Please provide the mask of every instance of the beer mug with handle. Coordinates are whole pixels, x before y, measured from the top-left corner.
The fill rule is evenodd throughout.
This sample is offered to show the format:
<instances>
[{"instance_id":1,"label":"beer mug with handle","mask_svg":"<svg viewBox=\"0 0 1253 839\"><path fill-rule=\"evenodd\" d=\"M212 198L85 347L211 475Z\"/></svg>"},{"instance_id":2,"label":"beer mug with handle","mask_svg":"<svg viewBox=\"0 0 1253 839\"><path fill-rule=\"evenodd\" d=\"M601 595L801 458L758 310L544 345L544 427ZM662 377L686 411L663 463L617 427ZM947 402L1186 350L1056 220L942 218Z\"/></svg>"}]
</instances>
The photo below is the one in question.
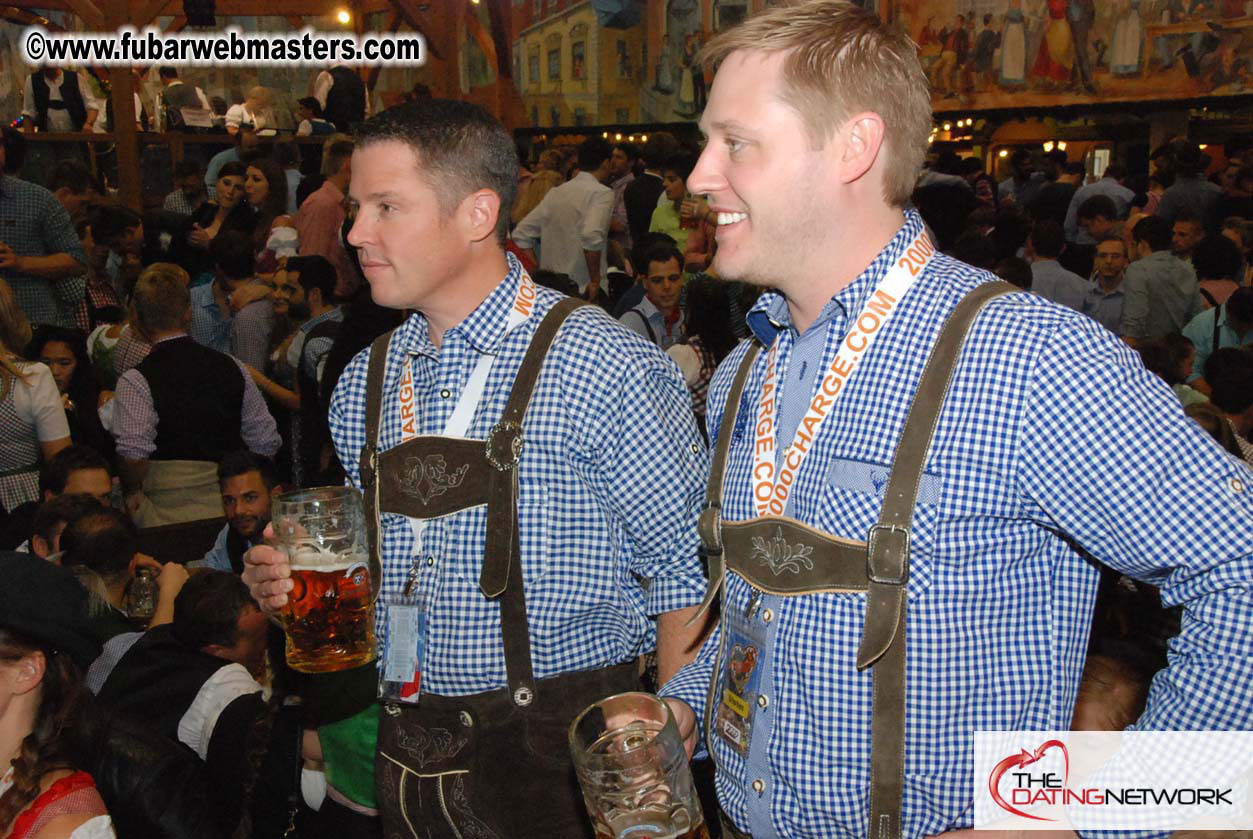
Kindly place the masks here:
<instances>
[{"instance_id":1,"label":"beer mug with handle","mask_svg":"<svg viewBox=\"0 0 1253 839\"><path fill-rule=\"evenodd\" d=\"M272 522L280 547L289 557L293 587L281 615L286 635L286 658L293 670L311 673L345 670L366 664L377 656L365 520L360 492L351 486L304 488L280 495L273 505Z\"/></svg>"},{"instance_id":2,"label":"beer mug with handle","mask_svg":"<svg viewBox=\"0 0 1253 839\"><path fill-rule=\"evenodd\" d=\"M692 779L688 759L675 721L667 704L651 694L632 692L606 698L585 709L570 725L569 740L575 769L597 839L708 839L709 835Z\"/></svg>"}]
</instances>

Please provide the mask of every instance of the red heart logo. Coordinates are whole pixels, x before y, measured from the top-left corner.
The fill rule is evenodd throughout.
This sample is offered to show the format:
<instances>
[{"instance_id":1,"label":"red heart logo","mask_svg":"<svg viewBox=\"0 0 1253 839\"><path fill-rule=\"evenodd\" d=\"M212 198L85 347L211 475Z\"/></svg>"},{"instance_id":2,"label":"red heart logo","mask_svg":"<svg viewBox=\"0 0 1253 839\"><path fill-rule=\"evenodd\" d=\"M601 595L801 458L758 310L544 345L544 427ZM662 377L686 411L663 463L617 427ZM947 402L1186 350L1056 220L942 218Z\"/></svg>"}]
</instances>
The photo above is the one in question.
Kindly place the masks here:
<instances>
[{"instance_id":1,"label":"red heart logo","mask_svg":"<svg viewBox=\"0 0 1253 839\"><path fill-rule=\"evenodd\" d=\"M1015 815L1030 819L1048 821L1054 820L1020 811L1002 798L999 792L999 783L1004 774L1011 769L1024 767L1040 760L1048 750L1055 747L1061 750L1064 761L1065 770L1063 784L1063 790L1068 782L1069 760L1067 748L1062 741L1054 739L1043 742L1033 753L1025 749L1016 755L1011 755L998 763L994 768L989 779L989 791L996 804L1005 810Z\"/></svg>"}]
</instances>

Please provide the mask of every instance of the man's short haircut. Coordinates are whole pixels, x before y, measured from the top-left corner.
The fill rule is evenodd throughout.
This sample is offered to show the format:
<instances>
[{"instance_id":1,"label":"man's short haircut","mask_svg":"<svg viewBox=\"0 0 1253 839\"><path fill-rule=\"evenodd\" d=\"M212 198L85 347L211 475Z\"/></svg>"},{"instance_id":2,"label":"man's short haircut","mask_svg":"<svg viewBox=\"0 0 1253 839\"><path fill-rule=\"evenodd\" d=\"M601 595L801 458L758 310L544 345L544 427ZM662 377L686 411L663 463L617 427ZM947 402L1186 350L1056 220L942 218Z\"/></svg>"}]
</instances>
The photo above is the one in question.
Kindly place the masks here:
<instances>
[{"instance_id":1,"label":"man's short haircut","mask_svg":"<svg viewBox=\"0 0 1253 839\"><path fill-rule=\"evenodd\" d=\"M650 250L658 243L666 244L677 249L677 243L670 235L660 232L648 232L634 243L629 256L635 273L640 274L645 274L647 270L647 256Z\"/></svg>"},{"instance_id":2,"label":"man's short haircut","mask_svg":"<svg viewBox=\"0 0 1253 839\"><path fill-rule=\"evenodd\" d=\"M500 203L496 226L497 241L503 246L507 238L510 221L510 213L517 187L517 159L512 138L498 120L480 106L466 102L442 99L424 99L393 106L356 127L355 138L358 148L377 142L398 141L410 147L428 184L435 192L443 215L449 218L467 196L480 189L489 189L498 195Z\"/></svg>"},{"instance_id":3,"label":"man's short haircut","mask_svg":"<svg viewBox=\"0 0 1253 839\"><path fill-rule=\"evenodd\" d=\"M93 238L102 244L111 245L128 230L142 225L142 217L133 210L127 207L111 203L107 203L97 206L91 216L90 222Z\"/></svg>"},{"instance_id":4,"label":"man's short haircut","mask_svg":"<svg viewBox=\"0 0 1253 839\"><path fill-rule=\"evenodd\" d=\"M241 449L226 454L218 465L217 474L219 485L223 484L227 479L255 471L259 473L266 488L271 490L277 483L277 472L273 461L263 456L257 455L245 449Z\"/></svg>"},{"instance_id":5,"label":"man's short haircut","mask_svg":"<svg viewBox=\"0 0 1253 839\"><path fill-rule=\"evenodd\" d=\"M1103 244L1110 242L1115 242L1120 245L1124 258L1128 257L1126 243L1123 237L1114 232L1107 232L1098 237L1096 244L1097 249Z\"/></svg>"},{"instance_id":6,"label":"man's short haircut","mask_svg":"<svg viewBox=\"0 0 1253 839\"><path fill-rule=\"evenodd\" d=\"M616 142L613 146L613 150L622 150L628 160L633 162L639 157L640 153L639 148L633 143L626 141Z\"/></svg>"},{"instance_id":7,"label":"man's short haircut","mask_svg":"<svg viewBox=\"0 0 1253 839\"><path fill-rule=\"evenodd\" d=\"M344 141L340 140L330 144L325 150L322 167L322 173L328 177L336 175L340 170L345 160L350 160L354 149L352 141Z\"/></svg>"},{"instance_id":8,"label":"man's short haircut","mask_svg":"<svg viewBox=\"0 0 1253 839\"><path fill-rule=\"evenodd\" d=\"M1253 324L1253 287L1242 287L1235 290L1224 304L1225 311L1233 318L1244 324Z\"/></svg>"},{"instance_id":9,"label":"man's short haircut","mask_svg":"<svg viewBox=\"0 0 1253 839\"><path fill-rule=\"evenodd\" d=\"M171 263L155 263L142 271L136 282L131 299L138 324L143 331L151 335L157 332L182 329L190 306L189 277L184 269Z\"/></svg>"},{"instance_id":10,"label":"man's short haircut","mask_svg":"<svg viewBox=\"0 0 1253 839\"><path fill-rule=\"evenodd\" d=\"M101 508L101 504L94 496L84 493L72 493L58 496L39 505L33 519L31 537L38 536L50 544L54 541L59 530L70 522L84 514Z\"/></svg>"},{"instance_id":11,"label":"man's short haircut","mask_svg":"<svg viewBox=\"0 0 1253 839\"><path fill-rule=\"evenodd\" d=\"M198 177L203 178L204 170L199 161L191 157L184 157L174 166L174 176L177 181L188 177Z\"/></svg>"},{"instance_id":12,"label":"man's short haircut","mask_svg":"<svg viewBox=\"0 0 1253 839\"><path fill-rule=\"evenodd\" d=\"M1172 243L1172 229L1170 224L1163 218L1156 216L1148 216L1137 222L1133 228L1132 233L1133 241L1137 243L1147 242L1150 248L1154 252L1170 250Z\"/></svg>"},{"instance_id":13,"label":"man's short haircut","mask_svg":"<svg viewBox=\"0 0 1253 839\"><path fill-rule=\"evenodd\" d=\"M1011 256L1003 259L997 264L994 273L1002 279L1024 290L1030 290L1033 277L1029 263L1019 257Z\"/></svg>"},{"instance_id":14,"label":"man's short haircut","mask_svg":"<svg viewBox=\"0 0 1253 839\"><path fill-rule=\"evenodd\" d=\"M1231 347L1215 351L1207 361L1205 367L1205 378L1211 387L1211 402L1228 414L1242 414L1253 404L1253 358L1247 349Z\"/></svg>"},{"instance_id":15,"label":"man's short haircut","mask_svg":"<svg viewBox=\"0 0 1253 839\"><path fill-rule=\"evenodd\" d=\"M63 565L85 567L97 573L108 582L115 582L127 576L133 558L139 547L138 531L128 516L117 509L99 506L76 517L68 523L62 535L61 546L64 552Z\"/></svg>"},{"instance_id":16,"label":"man's short haircut","mask_svg":"<svg viewBox=\"0 0 1253 839\"><path fill-rule=\"evenodd\" d=\"M1250 226L1247 220L1239 216L1232 216L1223 220L1219 231L1234 230L1240 237L1242 242L1246 244L1250 244L1249 237Z\"/></svg>"},{"instance_id":17,"label":"man's short haircut","mask_svg":"<svg viewBox=\"0 0 1253 839\"><path fill-rule=\"evenodd\" d=\"M1065 242L1063 229L1060 224L1050 218L1036 223L1031 232L1031 241L1033 249L1036 255L1047 258L1056 258L1061 255Z\"/></svg>"},{"instance_id":18,"label":"man's short haircut","mask_svg":"<svg viewBox=\"0 0 1253 839\"><path fill-rule=\"evenodd\" d=\"M238 618L250 607L257 608L246 586L237 574L219 570L205 570L189 578L175 598L172 631L177 640L189 649L200 650L209 645L234 646L239 640Z\"/></svg>"},{"instance_id":19,"label":"man's short haircut","mask_svg":"<svg viewBox=\"0 0 1253 839\"><path fill-rule=\"evenodd\" d=\"M297 271L299 284L307 293L316 288L321 291L323 302L328 305L332 303L337 283L337 274L335 268L324 256L314 254L305 256L289 257L286 265L287 271Z\"/></svg>"},{"instance_id":20,"label":"man's short haircut","mask_svg":"<svg viewBox=\"0 0 1253 839\"><path fill-rule=\"evenodd\" d=\"M642 150L642 157L647 168L656 169L660 168L666 160L679 150L679 143L672 133L662 131L651 133Z\"/></svg>"},{"instance_id":21,"label":"man's short haircut","mask_svg":"<svg viewBox=\"0 0 1253 839\"><path fill-rule=\"evenodd\" d=\"M322 118L323 114L323 109L316 97L304 97L297 100L299 105L306 108L311 111L314 117L318 118Z\"/></svg>"},{"instance_id":22,"label":"man's short haircut","mask_svg":"<svg viewBox=\"0 0 1253 839\"><path fill-rule=\"evenodd\" d=\"M679 176L685 182L695 167L696 161L693 155L685 152L681 152L670 157L662 167L663 176L666 172L673 172Z\"/></svg>"},{"instance_id":23,"label":"man's short haircut","mask_svg":"<svg viewBox=\"0 0 1253 839\"><path fill-rule=\"evenodd\" d=\"M167 65L163 65L159 67L158 74L161 79L171 79L178 78L178 73L175 67Z\"/></svg>"},{"instance_id":24,"label":"man's short haircut","mask_svg":"<svg viewBox=\"0 0 1253 839\"><path fill-rule=\"evenodd\" d=\"M54 495L59 495L64 492L72 473L80 470L99 469L112 474L107 460L96 450L86 445L76 444L63 449L51 458L44 462L39 471L39 488L41 497L46 492L50 492Z\"/></svg>"},{"instance_id":25,"label":"man's short haircut","mask_svg":"<svg viewBox=\"0 0 1253 839\"><path fill-rule=\"evenodd\" d=\"M90 191L99 191L96 183L87 167L80 160L66 159L58 162L52 169L46 185L47 189L54 192L62 188L66 188L76 195L81 195Z\"/></svg>"},{"instance_id":26,"label":"man's short haircut","mask_svg":"<svg viewBox=\"0 0 1253 839\"><path fill-rule=\"evenodd\" d=\"M218 270L227 278L233 280L243 280L255 276L255 256L252 237L240 231L230 230L219 233L210 244L209 252Z\"/></svg>"},{"instance_id":27,"label":"man's short haircut","mask_svg":"<svg viewBox=\"0 0 1253 839\"><path fill-rule=\"evenodd\" d=\"M610 145L605 139L597 137L591 137L580 144L577 151L577 166L579 170L586 172L595 172L611 157L612 149Z\"/></svg>"},{"instance_id":28,"label":"man's short haircut","mask_svg":"<svg viewBox=\"0 0 1253 839\"><path fill-rule=\"evenodd\" d=\"M300 163L300 152L298 144L293 139L282 139L273 144L271 155L273 160L285 169L298 167Z\"/></svg>"},{"instance_id":29,"label":"man's short haircut","mask_svg":"<svg viewBox=\"0 0 1253 839\"><path fill-rule=\"evenodd\" d=\"M1190 210L1182 210L1174 215L1174 223L1180 223L1181 222L1195 225L1199 227L1203 227L1203 220Z\"/></svg>"},{"instance_id":30,"label":"man's short haircut","mask_svg":"<svg viewBox=\"0 0 1253 839\"><path fill-rule=\"evenodd\" d=\"M1105 195L1094 195L1082 201L1077 210L1077 220L1084 221L1102 217L1110 221L1117 219L1117 209L1112 199Z\"/></svg>"},{"instance_id":31,"label":"man's short haircut","mask_svg":"<svg viewBox=\"0 0 1253 839\"><path fill-rule=\"evenodd\" d=\"M1198 279L1209 280L1237 280L1243 268L1243 258L1239 247L1227 237L1220 235L1209 235L1195 246L1192 256L1192 264Z\"/></svg>"},{"instance_id":32,"label":"man's short haircut","mask_svg":"<svg viewBox=\"0 0 1253 839\"><path fill-rule=\"evenodd\" d=\"M664 263L674 259L682 272L684 261L683 256L675 244L666 242L656 242L647 249L641 269L641 273L646 276L648 275L651 265L656 262Z\"/></svg>"},{"instance_id":33,"label":"man's short haircut","mask_svg":"<svg viewBox=\"0 0 1253 839\"><path fill-rule=\"evenodd\" d=\"M915 43L899 28L883 21L878 14L843 0L811 0L802 4L773 7L714 37L700 53L700 62L715 69L734 52L785 53L782 96L803 120L812 147L821 149L848 118L865 111L877 113L883 121L887 162L883 187L885 199L894 207L907 205L926 155L932 124L930 85L919 60Z\"/></svg>"},{"instance_id":34,"label":"man's short haircut","mask_svg":"<svg viewBox=\"0 0 1253 839\"><path fill-rule=\"evenodd\" d=\"M1017 147L1011 154L1010 158L1011 166L1031 162L1033 156L1031 150L1025 147Z\"/></svg>"},{"instance_id":35,"label":"man's short haircut","mask_svg":"<svg viewBox=\"0 0 1253 839\"><path fill-rule=\"evenodd\" d=\"M1102 175L1102 177L1120 180L1126 177L1127 173L1126 167L1120 163L1115 162L1107 165Z\"/></svg>"}]
</instances>

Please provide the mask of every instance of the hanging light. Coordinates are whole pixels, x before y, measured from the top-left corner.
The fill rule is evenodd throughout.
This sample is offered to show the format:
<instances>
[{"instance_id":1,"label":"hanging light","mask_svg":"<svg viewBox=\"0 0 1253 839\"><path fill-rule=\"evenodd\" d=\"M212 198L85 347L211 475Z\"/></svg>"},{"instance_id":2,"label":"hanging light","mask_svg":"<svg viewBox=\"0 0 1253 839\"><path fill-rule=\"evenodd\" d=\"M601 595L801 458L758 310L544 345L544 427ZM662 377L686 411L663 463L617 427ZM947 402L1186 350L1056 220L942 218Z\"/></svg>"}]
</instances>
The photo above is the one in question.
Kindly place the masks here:
<instances>
[{"instance_id":1,"label":"hanging light","mask_svg":"<svg viewBox=\"0 0 1253 839\"><path fill-rule=\"evenodd\" d=\"M1055 145L1053 141L1049 140L1043 144L1043 150L1047 153L1053 150Z\"/></svg>"},{"instance_id":2,"label":"hanging light","mask_svg":"<svg viewBox=\"0 0 1253 839\"><path fill-rule=\"evenodd\" d=\"M1061 151L1065 151L1067 147L1066 141L1058 141L1056 144L1056 148Z\"/></svg>"},{"instance_id":3,"label":"hanging light","mask_svg":"<svg viewBox=\"0 0 1253 839\"><path fill-rule=\"evenodd\" d=\"M640 138L640 142L645 143L648 141L648 136L647 134L643 134Z\"/></svg>"},{"instance_id":4,"label":"hanging light","mask_svg":"<svg viewBox=\"0 0 1253 839\"><path fill-rule=\"evenodd\" d=\"M341 25L348 25L351 21L351 13L346 9L340 8L336 14L336 18Z\"/></svg>"},{"instance_id":5,"label":"hanging light","mask_svg":"<svg viewBox=\"0 0 1253 839\"><path fill-rule=\"evenodd\" d=\"M998 153L998 158L1007 158L1009 155L1009 151L1006 149L1000 149Z\"/></svg>"},{"instance_id":6,"label":"hanging light","mask_svg":"<svg viewBox=\"0 0 1253 839\"><path fill-rule=\"evenodd\" d=\"M942 125L943 130L947 132L952 130L952 125L950 122L946 122Z\"/></svg>"}]
</instances>

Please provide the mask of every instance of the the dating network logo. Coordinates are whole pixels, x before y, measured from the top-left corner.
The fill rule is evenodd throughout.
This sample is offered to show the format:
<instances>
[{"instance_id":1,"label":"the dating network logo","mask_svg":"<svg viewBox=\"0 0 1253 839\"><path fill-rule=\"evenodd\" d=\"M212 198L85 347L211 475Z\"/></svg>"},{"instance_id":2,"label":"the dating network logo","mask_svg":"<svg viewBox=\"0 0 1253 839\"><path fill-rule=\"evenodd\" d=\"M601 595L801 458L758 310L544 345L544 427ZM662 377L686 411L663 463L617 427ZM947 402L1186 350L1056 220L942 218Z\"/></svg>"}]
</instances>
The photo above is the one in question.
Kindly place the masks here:
<instances>
[{"instance_id":1,"label":"the dating network logo","mask_svg":"<svg viewBox=\"0 0 1253 839\"><path fill-rule=\"evenodd\" d=\"M1066 794L1069 775L1069 755L1065 743L1055 738L1043 742L1032 752L1024 748L1017 754L1010 755L996 764L989 777L989 791L993 800L999 807L1016 816L1043 821L1056 820L1021 811L1015 804L1026 806L1042 803L1054 803L1058 793ZM1039 762L1053 749L1059 750L1063 768L1060 776L1055 772L1033 773L1026 768ZM1015 783L1010 789L1011 801L1007 802L1001 794L1001 781L1008 772Z\"/></svg>"}]
</instances>

